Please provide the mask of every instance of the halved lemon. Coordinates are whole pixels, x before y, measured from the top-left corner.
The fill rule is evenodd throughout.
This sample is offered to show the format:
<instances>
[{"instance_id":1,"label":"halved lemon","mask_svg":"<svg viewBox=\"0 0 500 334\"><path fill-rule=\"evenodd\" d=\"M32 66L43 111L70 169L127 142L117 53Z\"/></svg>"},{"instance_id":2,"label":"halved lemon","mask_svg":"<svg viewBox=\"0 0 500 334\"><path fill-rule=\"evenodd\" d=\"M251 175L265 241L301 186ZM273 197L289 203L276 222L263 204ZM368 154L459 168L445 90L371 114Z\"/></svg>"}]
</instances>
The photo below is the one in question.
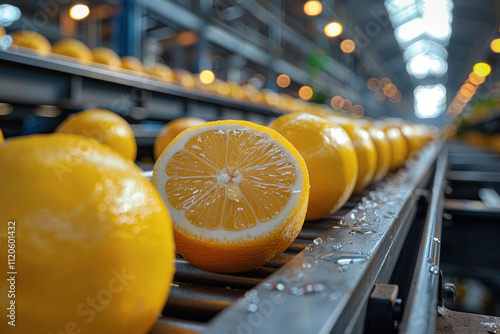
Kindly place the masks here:
<instances>
[{"instance_id":1,"label":"halved lemon","mask_svg":"<svg viewBox=\"0 0 500 334\"><path fill-rule=\"evenodd\" d=\"M153 181L171 213L177 252L194 265L206 270L221 272L237 272L248 271L269 261L280 254L294 241L304 223L309 193L309 180L305 162L296 149L282 136L270 128L244 121L218 121L203 124L189 128L176 137L163 152L154 166Z\"/></svg>"}]
</instances>

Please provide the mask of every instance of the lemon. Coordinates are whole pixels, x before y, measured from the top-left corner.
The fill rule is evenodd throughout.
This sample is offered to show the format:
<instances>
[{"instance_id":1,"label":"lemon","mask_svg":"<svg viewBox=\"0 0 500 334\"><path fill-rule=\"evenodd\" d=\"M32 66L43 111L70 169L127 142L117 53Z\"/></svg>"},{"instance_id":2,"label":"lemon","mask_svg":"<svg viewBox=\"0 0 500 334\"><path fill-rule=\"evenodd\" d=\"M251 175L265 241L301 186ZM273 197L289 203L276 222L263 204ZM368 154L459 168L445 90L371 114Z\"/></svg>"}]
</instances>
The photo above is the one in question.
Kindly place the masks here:
<instances>
[{"instance_id":1,"label":"lemon","mask_svg":"<svg viewBox=\"0 0 500 334\"><path fill-rule=\"evenodd\" d=\"M46 56L52 52L52 47L49 41L42 35L37 32L28 30L20 30L22 31L17 31L12 34L12 45L14 48L18 46L30 49L33 49L35 53L39 56Z\"/></svg>"},{"instance_id":2,"label":"lemon","mask_svg":"<svg viewBox=\"0 0 500 334\"><path fill-rule=\"evenodd\" d=\"M183 132L170 143L156 162L153 173L153 182L170 210L173 220L176 249L186 260L196 266L207 270L221 272L243 272L264 264L282 253L296 238L304 222L309 191L308 175L305 162L297 151L286 139L270 128L244 121L220 121L206 123L192 127Z\"/></svg>"},{"instance_id":3,"label":"lemon","mask_svg":"<svg viewBox=\"0 0 500 334\"><path fill-rule=\"evenodd\" d=\"M8 270L18 272L15 278L16 334L76 332L100 334L116 333L145 334L155 322L167 299L174 272L174 249L171 220L159 194L149 181L140 175L140 171L132 162L124 159L112 150L93 139L64 134L30 136L10 139L0 146L0 218L4 229L0 235L0 251L7 256L7 238L15 235L16 255L14 267ZM4 278L0 282L0 307L5 311L9 304L8 291L12 288L6 279L4 270ZM0 332L9 334L12 330L5 317L0 324ZM15 233L8 234L7 226L15 226Z\"/></svg>"},{"instance_id":4,"label":"lemon","mask_svg":"<svg viewBox=\"0 0 500 334\"><path fill-rule=\"evenodd\" d=\"M362 190L371 183L375 174L377 165L377 154L375 146L368 132L360 127L354 122L346 118L330 115L326 115L327 119L339 125L347 132L353 143L356 152L358 164L358 175L354 189L354 192L358 192Z\"/></svg>"},{"instance_id":5,"label":"lemon","mask_svg":"<svg viewBox=\"0 0 500 334\"><path fill-rule=\"evenodd\" d=\"M164 64L159 63L155 63L147 67L147 72L152 75L156 77L158 77L167 81L170 81L174 79L174 74L171 68Z\"/></svg>"},{"instance_id":6,"label":"lemon","mask_svg":"<svg viewBox=\"0 0 500 334\"><path fill-rule=\"evenodd\" d=\"M205 120L199 118L193 117L183 117L172 121L166 124L160 131L155 140L154 145L154 154L156 160L172 140L183 131L193 126L205 123Z\"/></svg>"},{"instance_id":7,"label":"lemon","mask_svg":"<svg viewBox=\"0 0 500 334\"><path fill-rule=\"evenodd\" d=\"M121 59L121 67L125 69L141 73L144 73L145 71L144 67L142 63L138 58L131 56L123 56Z\"/></svg>"},{"instance_id":8,"label":"lemon","mask_svg":"<svg viewBox=\"0 0 500 334\"><path fill-rule=\"evenodd\" d=\"M93 138L111 147L126 159L135 160L137 150L137 146L132 129L126 121L118 115L108 110L100 109L92 109L72 115L60 124L56 131L61 133L76 134Z\"/></svg>"},{"instance_id":9,"label":"lemon","mask_svg":"<svg viewBox=\"0 0 500 334\"><path fill-rule=\"evenodd\" d=\"M321 218L335 212L344 205L352 194L358 176L358 163L356 153L352 142L349 136L340 126L320 117L305 113L291 113L280 116L268 125L277 131L292 143L305 160L309 174L311 188L306 217L307 220Z\"/></svg>"},{"instance_id":10,"label":"lemon","mask_svg":"<svg viewBox=\"0 0 500 334\"><path fill-rule=\"evenodd\" d=\"M53 47L53 52L57 54L85 61L92 61L93 57L92 52L84 43L78 40L71 38L65 38L55 43Z\"/></svg>"},{"instance_id":11,"label":"lemon","mask_svg":"<svg viewBox=\"0 0 500 334\"><path fill-rule=\"evenodd\" d=\"M93 62L94 62L106 65L113 67L120 67L121 65L121 61L119 56L111 49L104 47L97 47L92 50L92 56Z\"/></svg>"}]
</instances>

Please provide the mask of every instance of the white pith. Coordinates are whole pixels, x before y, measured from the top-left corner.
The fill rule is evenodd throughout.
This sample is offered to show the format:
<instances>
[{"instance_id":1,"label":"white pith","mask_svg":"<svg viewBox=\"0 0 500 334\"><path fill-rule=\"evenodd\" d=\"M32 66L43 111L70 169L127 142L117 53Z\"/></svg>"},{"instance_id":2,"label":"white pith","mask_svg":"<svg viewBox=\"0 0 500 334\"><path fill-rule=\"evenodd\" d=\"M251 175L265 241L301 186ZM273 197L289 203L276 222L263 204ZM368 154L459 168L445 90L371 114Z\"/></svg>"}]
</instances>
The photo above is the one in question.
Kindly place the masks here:
<instances>
[{"instance_id":1,"label":"white pith","mask_svg":"<svg viewBox=\"0 0 500 334\"><path fill-rule=\"evenodd\" d=\"M192 130L181 138L162 155L155 165L153 176L153 182L160 193L164 201L168 208L173 221L177 229L182 229L194 235L199 239L227 242L234 242L238 240L250 240L271 232L288 219L290 215L290 211L295 208L302 195L302 189L304 182L304 176L301 172L301 165L295 156L277 140L273 140L268 133L262 133L238 124L217 124L210 127L203 127ZM270 142L278 146L282 151L286 153L288 161L295 167L296 175L295 183L288 187L291 191L290 199L283 209L273 218L263 223L257 220L257 224L250 228L239 231L228 231L221 228L213 230L198 227L189 222L184 216L184 211L175 209L169 202L165 192L165 185L169 177L165 171L166 165L175 154L183 149L188 140L204 132L212 131L219 130L225 131L232 130L242 130L249 131L263 138L266 142ZM243 180L243 175L236 170L227 171L225 167L215 176L219 184L224 183L229 183L237 185Z\"/></svg>"}]
</instances>

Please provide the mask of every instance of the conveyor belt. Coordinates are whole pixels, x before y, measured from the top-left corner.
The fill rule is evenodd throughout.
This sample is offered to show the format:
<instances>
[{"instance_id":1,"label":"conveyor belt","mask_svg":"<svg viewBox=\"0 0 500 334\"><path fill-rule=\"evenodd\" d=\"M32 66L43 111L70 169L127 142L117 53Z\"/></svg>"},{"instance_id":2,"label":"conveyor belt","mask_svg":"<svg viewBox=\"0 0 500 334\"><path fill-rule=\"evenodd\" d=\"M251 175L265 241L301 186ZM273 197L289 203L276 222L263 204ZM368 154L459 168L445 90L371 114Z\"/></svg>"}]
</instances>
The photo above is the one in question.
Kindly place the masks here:
<instances>
[{"instance_id":1,"label":"conveyor belt","mask_svg":"<svg viewBox=\"0 0 500 334\"><path fill-rule=\"evenodd\" d=\"M222 97L204 92L197 89L189 89L157 80L153 80L152 76L139 74L131 71L120 69L111 70L103 65L92 63L84 65L68 57L53 55L41 58L29 52L5 51L0 49L0 97L0 101L8 103L29 103L33 105L54 105L75 109L97 105L126 115L136 107L145 112L140 117L151 119L173 119L185 114L202 116L208 120L231 118L246 119L259 123L267 124L271 119L279 115L279 112L267 106Z\"/></svg>"},{"instance_id":2,"label":"conveyor belt","mask_svg":"<svg viewBox=\"0 0 500 334\"><path fill-rule=\"evenodd\" d=\"M221 274L207 272L192 266L181 258L176 259L176 273L171 293L161 317L151 332L155 334L166 333L234 333L238 331L248 333L362 333L369 295L375 283L388 282L417 209L417 202L422 194L421 190L432 176L436 158L443 147L443 143L431 143L416 158L409 161L406 167L365 191L354 195L346 205L333 216L321 220L306 222L296 241L280 257L265 265L243 274Z\"/></svg>"}]
</instances>

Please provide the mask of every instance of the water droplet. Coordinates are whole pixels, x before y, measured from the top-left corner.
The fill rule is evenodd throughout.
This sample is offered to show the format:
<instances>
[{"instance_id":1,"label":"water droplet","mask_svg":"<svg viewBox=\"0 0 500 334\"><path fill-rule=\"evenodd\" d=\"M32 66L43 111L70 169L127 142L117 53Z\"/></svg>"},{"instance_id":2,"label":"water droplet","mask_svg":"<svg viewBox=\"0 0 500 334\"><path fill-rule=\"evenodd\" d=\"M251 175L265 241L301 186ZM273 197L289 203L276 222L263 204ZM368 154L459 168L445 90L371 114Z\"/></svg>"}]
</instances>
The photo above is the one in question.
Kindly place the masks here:
<instances>
[{"instance_id":1,"label":"water droplet","mask_svg":"<svg viewBox=\"0 0 500 334\"><path fill-rule=\"evenodd\" d=\"M317 259L312 261L306 261L302 263L302 268L305 270L312 270L318 263Z\"/></svg>"},{"instance_id":2,"label":"water droplet","mask_svg":"<svg viewBox=\"0 0 500 334\"><path fill-rule=\"evenodd\" d=\"M491 333L495 334L499 332L496 330L500 327L500 323L496 322L480 322L485 328L488 332L489 333Z\"/></svg>"},{"instance_id":3,"label":"water droplet","mask_svg":"<svg viewBox=\"0 0 500 334\"><path fill-rule=\"evenodd\" d=\"M330 293L327 298L330 301L334 301L340 297L341 295L342 294L338 291L333 291L335 292Z\"/></svg>"},{"instance_id":4,"label":"water droplet","mask_svg":"<svg viewBox=\"0 0 500 334\"><path fill-rule=\"evenodd\" d=\"M95 184L95 188L96 192L101 192L103 189L103 184L99 182Z\"/></svg>"},{"instance_id":5,"label":"water droplet","mask_svg":"<svg viewBox=\"0 0 500 334\"><path fill-rule=\"evenodd\" d=\"M319 237L313 240L313 241L316 246L317 244L317 246L322 244L323 242L323 240Z\"/></svg>"},{"instance_id":6,"label":"water droplet","mask_svg":"<svg viewBox=\"0 0 500 334\"><path fill-rule=\"evenodd\" d=\"M337 244L332 245L332 248L335 250L342 250L343 247L341 243L337 243Z\"/></svg>"},{"instance_id":7,"label":"water droplet","mask_svg":"<svg viewBox=\"0 0 500 334\"><path fill-rule=\"evenodd\" d=\"M338 225L344 225L345 223L345 218L341 218L338 223L340 224Z\"/></svg>"},{"instance_id":8,"label":"water droplet","mask_svg":"<svg viewBox=\"0 0 500 334\"><path fill-rule=\"evenodd\" d=\"M350 230L349 234L352 235L358 234L365 235L370 234L374 234L377 232L375 231L370 229L366 229L358 228L359 229L354 229Z\"/></svg>"},{"instance_id":9,"label":"water droplet","mask_svg":"<svg viewBox=\"0 0 500 334\"><path fill-rule=\"evenodd\" d=\"M335 238L331 237L328 237L327 240L327 242L334 242Z\"/></svg>"},{"instance_id":10,"label":"water droplet","mask_svg":"<svg viewBox=\"0 0 500 334\"><path fill-rule=\"evenodd\" d=\"M283 283L279 282L275 283L276 282L266 282L262 284L262 286L271 291L283 291L285 290L285 286Z\"/></svg>"},{"instance_id":11,"label":"water droplet","mask_svg":"<svg viewBox=\"0 0 500 334\"><path fill-rule=\"evenodd\" d=\"M247 304L246 308L247 312L253 313L257 311L258 310L258 306L254 303L250 303L248 304Z\"/></svg>"},{"instance_id":12,"label":"water droplet","mask_svg":"<svg viewBox=\"0 0 500 334\"><path fill-rule=\"evenodd\" d=\"M306 246L305 249L305 251L309 251L308 252L313 250L314 249L310 246Z\"/></svg>"},{"instance_id":13,"label":"water droplet","mask_svg":"<svg viewBox=\"0 0 500 334\"><path fill-rule=\"evenodd\" d=\"M435 265L432 265L429 270L432 274L436 274L436 276L439 272L439 267Z\"/></svg>"},{"instance_id":14,"label":"water droplet","mask_svg":"<svg viewBox=\"0 0 500 334\"><path fill-rule=\"evenodd\" d=\"M296 296L299 296L304 294L304 288L302 287L292 287L290 290L291 293Z\"/></svg>"},{"instance_id":15,"label":"water droplet","mask_svg":"<svg viewBox=\"0 0 500 334\"><path fill-rule=\"evenodd\" d=\"M255 290L254 289L247 291L245 294L245 299L249 301L257 303L258 301L258 292Z\"/></svg>"},{"instance_id":16,"label":"water droplet","mask_svg":"<svg viewBox=\"0 0 500 334\"><path fill-rule=\"evenodd\" d=\"M336 263L340 265L345 265L354 263L358 263L366 261L368 257L367 255L363 254L348 252L331 252L329 253L324 254L319 258L326 261L327 261Z\"/></svg>"},{"instance_id":17,"label":"water droplet","mask_svg":"<svg viewBox=\"0 0 500 334\"><path fill-rule=\"evenodd\" d=\"M348 269L348 265L338 265L336 268L337 271L342 272L346 272Z\"/></svg>"}]
</instances>

